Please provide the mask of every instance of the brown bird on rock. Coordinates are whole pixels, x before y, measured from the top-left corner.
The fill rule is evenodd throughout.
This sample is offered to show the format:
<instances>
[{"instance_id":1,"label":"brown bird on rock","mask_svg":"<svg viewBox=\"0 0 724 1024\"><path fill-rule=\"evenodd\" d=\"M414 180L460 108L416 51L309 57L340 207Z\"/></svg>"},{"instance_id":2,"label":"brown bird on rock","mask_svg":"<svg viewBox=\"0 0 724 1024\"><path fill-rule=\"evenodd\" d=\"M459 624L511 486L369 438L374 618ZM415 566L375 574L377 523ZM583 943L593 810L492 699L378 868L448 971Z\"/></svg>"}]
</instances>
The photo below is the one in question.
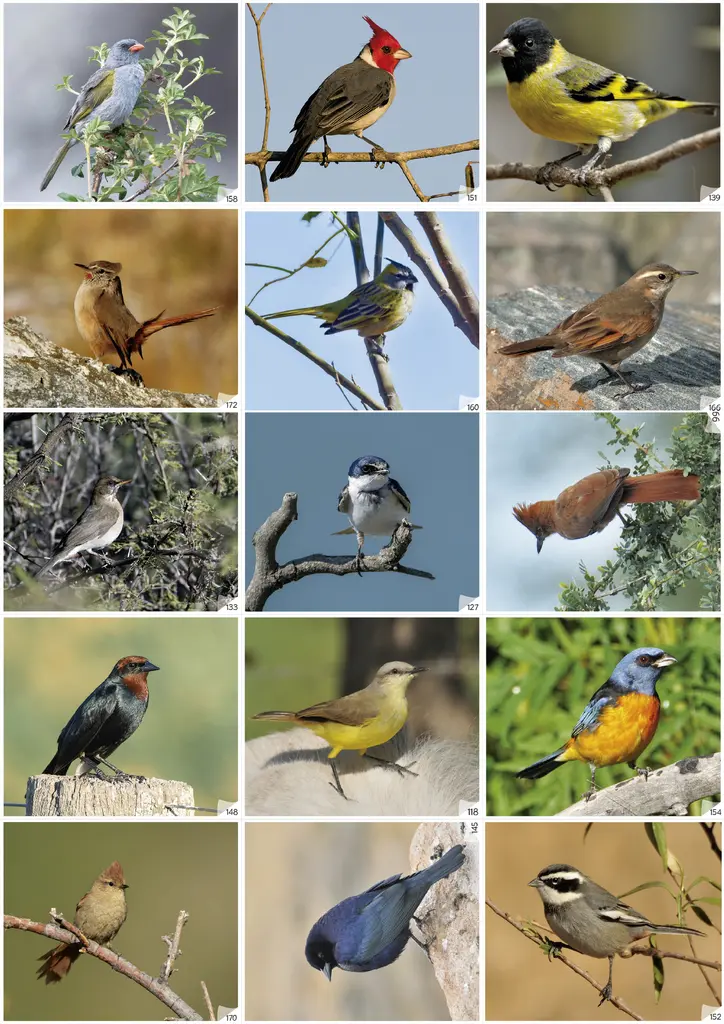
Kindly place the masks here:
<instances>
[{"instance_id":1,"label":"brown bird on rock","mask_svg":"<svg viewBox=\"0 0 724 1024\"><path fill-rule=\"evenodd\" d=\"M127 914L125 894L126 885L121 865L116 860L94 881L90 890L82 897L77 905L73 922L85 937L104 946L112 941L125 921ZM38 959L45 961L37 973L38 979L44 978L46 984L61 982L83 950L83 944L77 943L60 943Z\"/></svg>"},{"instance_id":2,"label":"brown bird on rock","mask_svg":"<svg viewBox=\"0 0 724 1024\"><path fill-rule=\"evenodd\" d=\"M699 477L694 475L684 476L682 469L676 469L637 477L629 478L630 468L610 468L592 474L563 490L555 500L542 500L530 505L521 504L514 507L513 513L517 520L536 536L538 554L548 536L556 534L567 539L581 539L602 531L619 513L620 506L629 503L688 501L700 499Z\"/></svg>"},{"instance_id":3,"label":"brown bird on rock","mask_svg":"<svg viewBox=\"0 0 724 1024\"><path fill-rule=\"evenodd\" d=\"M86 272L75 297L74 308L76 322L79 332L90 348L94 357L99 358L115 352L120 360L120 367L108 367L115 372L121 372L132 366L132 356L136 353L143 359L142 348L148 338L164 328L183 324L214 315L220 307L213 307L182 315L161 319L163 312L143 322L138 322L125 305L119 274L123 266L119 263L97 260L88 265L74 264Z\"/></svg>"},{"instance_id":4,"label":"brown bird on rock","mask_svg":"<svg viewBox=\"0 0 724 1024\"><path fill-rule=\"evenodd\" d=\"M610 376L619 378L632 392L647 389L651 384L632 385L618 369L622 361L638 352L654 337L662 322L666 298L680 276L696 275L698 271L678 270L666 263L653 263L644 266L618 288L598 298L575 312L544 335L512 344L500 349L500 354L520 356L540 351L552 351L554 358L581 356L596 360Z\"/></svg>"}]
</instances>

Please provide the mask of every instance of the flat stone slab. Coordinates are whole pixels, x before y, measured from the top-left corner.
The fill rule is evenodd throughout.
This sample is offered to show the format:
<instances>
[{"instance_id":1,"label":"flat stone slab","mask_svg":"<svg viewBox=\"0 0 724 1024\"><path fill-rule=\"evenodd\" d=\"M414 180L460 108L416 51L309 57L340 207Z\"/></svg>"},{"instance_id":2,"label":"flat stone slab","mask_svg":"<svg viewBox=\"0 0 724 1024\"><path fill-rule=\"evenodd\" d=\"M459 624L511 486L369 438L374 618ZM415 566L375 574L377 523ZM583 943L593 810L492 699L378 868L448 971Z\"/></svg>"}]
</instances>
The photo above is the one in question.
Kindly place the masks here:
<instances>
[{"instance_id":1,"label":"flat stone slab","mask_svg":"<svg viewBox=\"0 0 724 1024\"><path fill-rule=\"evenodd\" d=\"M499 350L507 344L545 334L572 313L597 297L596 293L576 288L526 288L492 299L488 303L487 324L487 408L503 410L634 410L697 411L721 393L721 342L720 311L718 306L667 303L661 327L655 338L622 365L623 373L637 383L653 383L648 390L628 394L620 381L608 380L606 371L590 359L579 357L552 358L552 352L541 352L519 357L500 355Z\"/></svg>"}]
</instances>

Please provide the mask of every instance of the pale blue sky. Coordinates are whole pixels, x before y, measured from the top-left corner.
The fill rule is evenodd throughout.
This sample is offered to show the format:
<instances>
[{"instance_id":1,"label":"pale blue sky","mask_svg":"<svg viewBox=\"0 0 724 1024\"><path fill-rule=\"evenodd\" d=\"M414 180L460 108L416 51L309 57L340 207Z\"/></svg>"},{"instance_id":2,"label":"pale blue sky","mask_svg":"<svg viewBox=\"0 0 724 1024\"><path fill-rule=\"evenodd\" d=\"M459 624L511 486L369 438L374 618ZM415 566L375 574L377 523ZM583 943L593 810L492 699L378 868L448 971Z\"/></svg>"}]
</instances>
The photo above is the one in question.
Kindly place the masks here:
<instances>
[{"instance_id":1,"label":"pale blue sky","mask_svg":"<svg viewBox=\"0 0 724 1024\"><path fill-rule=\"evenodd\" d=\"M397 93L391 108L364 134L391 152L442 146L479 138L479 15L477 3L436 4L326 3L318 4L274 3L261 24L271 111L269 149L286 149L293 137L289 134L301 106L331 72L355 59L372 35L363 14L391 33L413 56L396 66ZM365 201L387 200L418 201L399 168L391 165L378 170L371 164L339 164L323 169L317 164L303 164L293 177L270 184L271 202L360 200ZM245 152L260 149L264 120L264 105L255 27L246 9L245 78ZM479 157L477 151L412 162L411 170L426 194L449 192L464 184L464 164ZM352 135L329 137L332 151L361 152L370 148ZM246 201L261 201L259 170L250 165L245 168ZM265 5L254 3L254 12L260 14ZM322 152L322 142L317 142L311 150ZM272 173L277 164L269 164L267 172Z\"/></svg>"},{"instance_id":2,"label":"pale blue sky","mask_svg":"<svg viewBox=\"0 0 724 1024\"><path fill-rule=\"evenodd\" d=\"M478 351L454 325L449 314L392 234L387 231L383 251L386 256L409 265L417 277L415 305L406 323L388 335L386 346L390 370L404 410L458 410L460 397L477 398L480 392ZM335 382L308 360L245 318L243 322L246 345L246 408L254 410L318 410L343 411L349 408ZM299 212L246 214L245 261L293 269L305 261L339 226L325 213L307 225ZM268 287L254 300L253 307L260 314L334 301L348 293L356 284L350 244L344 235L338 235L320 255L330 260L322 269L305 269L288 279ZM363 340L352 331L326 336L316 318L306 316L274 321L277 326L312 349L379 401ZM478 215L474 212L451 212L440 216L451 245L477 291L478 283ZM246 266L246 302L264 282L281 276L277 270ZM360 218L368 265L372 271L377 215L361 213ZM411 213L400 214L426 253L431 253L426 238Z\"/></svg>"},{"instance_id":3,"label":"pale blue sky","mask_svg":"<svg viewBox=\"0 0 724 1024\"><path fill-rule=\"evenodd\" d=\"M614 550L623 526L618 517L599 534L572 542L554 535L546 540L540 554L536 554L536 539L512 514L513 505L555 498L563 490L610 461L612 465L634 469L633 448L619 454L606 443L615 436L609 424L587 413L487 413L487 490L486 541L487 609L492 612L553 610L559 602L560 582L581 581L580 561L591 571L615 557ZM640 442L656 441L655 452L665 460L672 429L682 422L682 414L622 414L618 414L624 430L643 424ZM612 611L624 610L631 601L624 594L609 600Z\"/></svg>"},{"instance_id":4,"label":"pale blue sky","mask_svg":"<svg viewBox=\"0 0 724 1024\"><path fill-rule=\"evenodd\" d=\"M272 612L288 611L379 612L458 611L458 596L478 597L479 538L478 511L479 478L478 415L466 413L427 413L362 415L315 413L254 413L246 415L246 553L247 581L253 573L254 553L250 538L271 512L279 507L285 492L297 492L299 519L284 533L276 553L279 563L317 553L354 556L356 549L355 535L331 536L349 525L347 518L336 510L339 491L346 485L349 465L362 454L384 457L412 502L411 521L424 528L415 532L403 563L435 574L435 581L390 573L309 576L272 595L265 610ZM364 550L375 555L387 541L383 537L368 537Z\"/></svg>"}]
</instances>

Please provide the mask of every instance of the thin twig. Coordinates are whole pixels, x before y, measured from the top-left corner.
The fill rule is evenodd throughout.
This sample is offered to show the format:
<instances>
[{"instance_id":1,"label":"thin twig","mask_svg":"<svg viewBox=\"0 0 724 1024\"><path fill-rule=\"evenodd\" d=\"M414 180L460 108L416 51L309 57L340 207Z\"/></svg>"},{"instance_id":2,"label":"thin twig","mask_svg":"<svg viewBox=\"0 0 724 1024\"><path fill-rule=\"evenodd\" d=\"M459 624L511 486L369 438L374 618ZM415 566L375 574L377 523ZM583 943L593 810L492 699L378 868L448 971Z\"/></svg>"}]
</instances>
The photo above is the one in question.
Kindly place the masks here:
<instances>
[{"instance_id":1,"label":"thin twig","mask_svg":"<svg viewBox=\"0 0 724 1024\"><path fill-rule=\"evenodd\" d=\"M412 160L435 158L441 156L479 150L479 140L470 140L465 142L441 147L431 147L419 150L391 152L379 149L370 152L346 153L330 153L326 159L323 153L306 153L301 162L316 163L366 163L381 164L387 163L398 164L419 200L427 203L431 197L425 195L415 181L407 165ZM280 161L284 155L283 151L262 150L245 154L245 163L257 166L262 172L269 161ZM264 192L264 201L269 201L268 194ZM450 195L455 195L459 192L451 192Z\"/></svg>"},{"instance_id":2,"label":"thin twig","mask_svg":"<svg viewBox=\"0 0 724 1024\"><path fill-rule=\"evenodd\" d=\"M205 1002L209 1016L210 1021L216 1021L216 1016L206 984L202 979L200 983Z\"/></svg>"},{"instance_id":3,"label":"thin twig","mask_svg":"<svg viewBox=\"0 0 724 1024\"><path fill-rule=\"evenodd\" d=\"M168 954L161 968L158 979L160 984L166 984L174 970L174 963L180 954L180 947L181 933L189 918L189 914L185 910L181 910L178 915L173 938L166 935L162 936L163 941L167 944L168 950Z\"/></svg>"},{"instance_id":4,"label":"thin twig","mask_svg":"<svg viewBox=\"0 0 724 1024\"><path fill-rule=\"evenodd\" d=\"M254 323L279 339L316 365L335 381L338 386L342 385L369 408L378 411L384 411L385 407L381 405L363 390L357 386L355 382L340 373L334 366L323 359L303 344L282 331L274 325L265 320L249 307L245 307L245 315Z\"/></svg>"},{"instance_id":5,"label":"thin twig","mask_svg":"<svg viewBox=\"0 0 724 1024\"><path fill-rule=\"evenodd\" d=\"M132 963L109 949L89 939L84 953L105 962L117 972L134 981L153 995L172 1010L176 1017L186 1020L203 1020L204 1018L194 1010L169 987L143 972ZM69 931L51 923L44 924L12 915L4 915L4 929L16 929L45 936L57 942L75 944L76 937Z\"/></svg>"},{"instance_id":6,"label":"thin twig","mask_svg":"<svg viewBox=\"0 0 724 1024\"><path fill-rule=\"evenodd\" d=\"M547 939L535 932L531 926L524 926L510 915L494 904L487 896L485 903L493 912L512 926L528 939L540 947ZM571 961L558 950L554 958L562 963L586 981L602 995L604 986L599 985L592 976ZM643 1020L643 1018L630 1009L621 999L612 994L609 1001L612 1004L635 1020Z\"/></svg>"}]
</instances>

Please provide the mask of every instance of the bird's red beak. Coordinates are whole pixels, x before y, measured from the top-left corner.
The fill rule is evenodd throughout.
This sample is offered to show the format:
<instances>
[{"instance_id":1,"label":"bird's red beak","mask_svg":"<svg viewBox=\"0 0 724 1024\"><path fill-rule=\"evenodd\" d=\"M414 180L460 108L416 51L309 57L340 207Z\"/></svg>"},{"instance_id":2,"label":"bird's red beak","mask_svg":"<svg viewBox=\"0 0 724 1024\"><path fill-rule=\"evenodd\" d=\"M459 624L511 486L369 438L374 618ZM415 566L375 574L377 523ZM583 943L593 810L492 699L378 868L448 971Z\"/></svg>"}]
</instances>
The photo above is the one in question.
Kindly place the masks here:
<instances>
[{"instance_id":1,"label":"bird's red beak","mask_svg":"<svg viewBox=\"0 0 724 1024\"><path fill-rule=\"evenodd\" d=\"M130 47L129 48L129 52L137 52L144 49L145 48L142 43L141 45L140 43L136 43L136 44Z\"/></svg>"}]
</instances>

